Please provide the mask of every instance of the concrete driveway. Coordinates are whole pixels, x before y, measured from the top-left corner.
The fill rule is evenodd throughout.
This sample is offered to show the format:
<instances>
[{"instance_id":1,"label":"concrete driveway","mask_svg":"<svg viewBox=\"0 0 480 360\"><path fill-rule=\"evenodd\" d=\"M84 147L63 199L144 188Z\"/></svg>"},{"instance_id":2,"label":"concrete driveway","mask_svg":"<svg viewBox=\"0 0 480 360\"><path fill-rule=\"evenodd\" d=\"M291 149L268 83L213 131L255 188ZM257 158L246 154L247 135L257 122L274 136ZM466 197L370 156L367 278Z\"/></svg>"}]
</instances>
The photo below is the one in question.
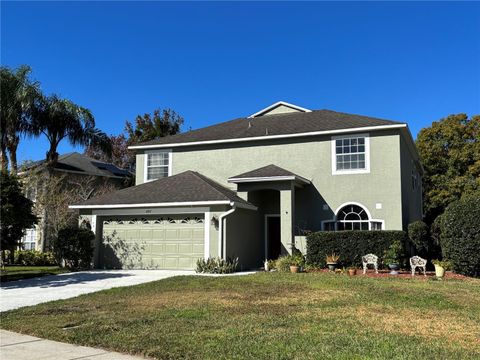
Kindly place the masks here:
<instances>
[{"instance_id":1,"label":"concrete driveway","mask_svg":"<svg viewBox=\"0 0 480 360\"><path fill-rule=\"evenodd\" d=\"M0 291L0 311L2 312L26 306L34 305L50 301L75 297L80 295L117 287L121 287L135 285L168 278L181 275L194 275L195 271L145 270L93 270L80 272L61 274L2 283Z\"/></svg>"}]
</instances>

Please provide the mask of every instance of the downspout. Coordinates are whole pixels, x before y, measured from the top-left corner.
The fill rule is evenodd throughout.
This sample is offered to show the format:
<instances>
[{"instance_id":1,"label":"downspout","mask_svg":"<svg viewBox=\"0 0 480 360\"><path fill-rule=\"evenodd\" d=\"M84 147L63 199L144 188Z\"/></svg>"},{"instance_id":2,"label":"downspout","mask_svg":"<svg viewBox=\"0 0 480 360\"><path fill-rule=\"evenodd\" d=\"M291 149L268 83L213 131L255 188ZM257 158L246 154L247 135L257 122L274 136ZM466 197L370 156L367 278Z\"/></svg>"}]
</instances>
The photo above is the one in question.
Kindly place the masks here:
<instances>
[{"instance_id":1,"label":"downspout","mask_svg":"<svg viewBox=\"0 0 480 360\"><path fill-rule=\"evenodd\" d=\"M233 202L229 203L232 207L232 208L226 212L221 214L219 217L219 241L218 239L219 246L218 253L220 258L224 259L225 245L223 233L224 231L223 221L225 217L235 212L236 208L236 204Z\"/></svg>"}]
</instances>

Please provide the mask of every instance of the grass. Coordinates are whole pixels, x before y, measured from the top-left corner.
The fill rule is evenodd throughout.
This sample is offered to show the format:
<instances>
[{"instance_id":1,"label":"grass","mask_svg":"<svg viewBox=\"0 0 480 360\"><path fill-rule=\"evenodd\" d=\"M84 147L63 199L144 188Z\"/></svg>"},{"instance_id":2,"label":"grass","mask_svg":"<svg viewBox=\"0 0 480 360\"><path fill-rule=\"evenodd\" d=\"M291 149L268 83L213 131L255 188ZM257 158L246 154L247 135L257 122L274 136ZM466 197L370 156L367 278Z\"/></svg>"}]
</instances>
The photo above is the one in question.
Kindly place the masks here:
<instances>
[{"instance_id":1,"label":"grass","mask_svg":"<svg viewBox=\"0 0 480 360\"><path fill-rule=\"evenodd\" d=\"M424 359L429 358L454 359L467 359L480 358L480 280L427 281L383 278L369 278L320 273L300 274L261 273L247 276L214 278L210 277L177 277L137 286L118 288L3 313L1 328L55 340L166 359Z\"/></svg>"},{"instance_id":2,"label":"grass","mask_svg":"<svg viewBox=\"0 0 480 360\"><path fill-rule=\"evenodd\" d=\"M63 273L68 271L57 266L7 266L0 271L0 282L12 281L16 280L25 279L42 276L49 275L53 275Z\"/></svg>"}]
</instances>

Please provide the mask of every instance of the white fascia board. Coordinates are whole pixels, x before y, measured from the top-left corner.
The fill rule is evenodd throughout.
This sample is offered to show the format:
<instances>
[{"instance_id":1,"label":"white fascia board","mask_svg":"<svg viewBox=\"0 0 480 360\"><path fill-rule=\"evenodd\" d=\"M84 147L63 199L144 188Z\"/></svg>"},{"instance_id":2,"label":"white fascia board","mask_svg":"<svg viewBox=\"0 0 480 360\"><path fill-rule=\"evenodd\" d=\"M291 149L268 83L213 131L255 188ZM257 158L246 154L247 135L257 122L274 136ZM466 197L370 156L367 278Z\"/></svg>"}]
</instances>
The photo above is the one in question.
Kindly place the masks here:
<instances>
[{"instance_id":1,"label":"white fascia board","mask_svg":"<svg viewBox=\"0 0 480 360\"><path fill-rule=\"evenodd\" d=\"M187 202L180 202L158 203L120 204L100 205L70 205L69 208L74 209L104 209L127 208L158 207L190 206L199 206L222 205L228 205L232 203L227 200L222 201L209 201Z\"/></svg>"},{"instance_id":2,"label":"white fascia board","mask_svg":"<svg viewBox=\"0 0 480 360\"><path fill-rule=\"evenodd\" d=\"M258 177L236 178L230 178L229 177L228 182L234 183L255 182L259 182L280 181L293 181L297 180L308 184L310 183L310 181L302 177L296 176L273 176L271 177Z\"/></svg>"},{"instance_id":3,"label":"white fascia board","mask_svg":"<svg viewBox=\"0 0 480 360\"><path fill-rule=\"evenodd\" d=\"M253 118L262 114L269 111L270 110L282 105L297 110L304 112L311 112L311 110L283 101L279 101L275 103L251 115L247 118Z\"/></svg>"},{"instance_id":4,"label":"white fascia board","mask_svg":"<svg viewBox=\"0 0 480 360\"><path fill-rule=\"evenodd\" d=\"M128 149L133 150L164 148L180 147L215 144L257 141L275 139L279 139L301 137L324 135L340 134L349 133L371 131L390 129L406 128L408 124L394 124L390 125L385 125L364 127L356 128L333 130L311 132L303 133L261 136L255 137L230 139L214 140L181 143L163 144L141 145L133 146L129 146Z\"/></svg>"}]
</instances>

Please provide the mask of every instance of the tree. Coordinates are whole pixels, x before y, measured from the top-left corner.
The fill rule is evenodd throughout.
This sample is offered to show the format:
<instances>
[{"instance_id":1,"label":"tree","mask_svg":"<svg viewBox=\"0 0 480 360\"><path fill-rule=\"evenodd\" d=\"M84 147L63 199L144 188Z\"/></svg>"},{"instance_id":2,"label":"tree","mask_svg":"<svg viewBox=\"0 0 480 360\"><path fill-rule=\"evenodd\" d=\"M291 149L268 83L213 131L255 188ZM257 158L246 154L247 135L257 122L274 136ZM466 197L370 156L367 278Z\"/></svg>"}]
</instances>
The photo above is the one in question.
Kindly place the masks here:
<instances>
[{"instance_id":1,"label":"tree","mask_svg":"<svg viewBox=\"0 0 480 360\"><path fill-rule=\"evenodd\" d=\"M44 242L41 246L45 249L57 238L60 230L64 228L77 225L78 221L78 211L69 209L68 205L77 204L87 200L95 196L99 196L117 190L123 186L123 184L115 184L105 179L92 176L78 175L69 174L69 175L48 174L45 168L39 167L26 172L24 179L25 185L27 189L36 189L36 208L41 219L42 229Z\"/></svg>"},{"instance_id":2,"label":"tree","mask_svg":"<svg viewBox=\"0 0 480 360\"><path fill-rule=\"evenodd\" d=\"M85 151L84 154L94 159L114 164L116 166L123 169L131 169L135 161L135 154L128 150L128 145L127 140L124 134L117 135L112 135L109 137L112 145L111 155L110 156L106 153L98 146L88 146Z\"/></svg>"},{"instance_id":3,"label":"tree","mask_svg":"<svg viewBox=\"0 0 480 360\"><path fill-rule=\"evenodd\" d=\"M135 126L128 121L126 123L125 129L128 135L128 145L154 140L163 137L176 134L180 132L180 129L184 121L184 119L174 111L170 109L164 109L162 110L158 109L153 112L153 116L147 113L142 116L138 115L135 120Z\"/></svg>"},{"instance_id":4,"label":"tree","mask_svg":"<svg viewBox=\"0 0 480 360\"><path fill-rule=\"evenodd\" d=\"M29 66L23 65L14 70L2 66L0 70L1 94L1 153L2 169L6 171L8 164L7 149L10 157L11 172L17 173L17 162L16 151L22 134L30 132L29 123L33 108L40 95L39 83L30 79L31 69Z\"/></svg>"},{"instance_id":5,"label":"tree","mask_svg":"<svg viewBox=\"0 0 480 360\"><path fill-rule=\"evenodd\" d=\"M123 133L117 136L111 134L110 138L112 145L112 150L111 155L106 154L101 148L95 145L90 146L86 149L85 154L90 157L99 160L112 163L120 168L129 169L133 169L135 164L135 153L128 150L128 146L141 142L149 141L176 134L180 132L184 119L171 109L166 109L162 110L158 109L153 112L153 115L147 113L142 116L138 115L135 120L134 124L126 120L125 131L128 137L127 139Z\"/></svg>"},{"instance_id":6,"label":"tree","mask_svg":"<svg viewBox=\"0 0 480 360\"><path fill-rule=\"evenodd\" d=\"M423 128L418 135L416 143L425 171L423 179L424 205L427 223L431 224L436 217L443 213L448 204L466 195L471 194L480 189L480 114L469 118L464 114L458 114L449 116L437 122L433 122L431 127Z\"/></svg>"},{"instance_id":7,"label":"tree","mask_svg":"<svg viewBox=\"0 0 480 360\"><path fill-rule=\"evenodd\" d=\"M459 273L470 276L480 276L480 205L480 191L476 194L466 196L460 200L452 202L441 216L441 232L440 236L442 252L445 259L452 261L454 270Z\"/></svg>"},{"instance_id":8,"label":"tree","mask_svg":"<svg viewBox=\"0 0 480 360\"><path fill-rule=\"evenodd\" d=\"M111 152L111 142L107 135L95 127L95 121L91 111L76 104L69 100L60 98L56 95L52 95L47 97L42 97L33 111L32 118L32 131L35 136L45 135L49 142L50 146L46 155L47 165L48 169L53 169L58 159L57 149L60 142L65 139L73 145L89 146L93 145L98 147L108 154Z\"/></svg>"},{"instance_id":9,"label":"tree","mask_svg":"<svg viewBox=\"0 0 480 360\"><path fill-rule=\"evenodd\" d=\"M16 176L5 171L1 171L1 182L0 186L1 198L1 215L0 222L2 259L5 259L5 250L10 250L10 256L13 257L13 251L19 246L20 241L26 230L37 223L37 218L34 214L32 209L33 205L32 201L25 197L22 192L22 187Z\"/></svg>"}]
</instances>

